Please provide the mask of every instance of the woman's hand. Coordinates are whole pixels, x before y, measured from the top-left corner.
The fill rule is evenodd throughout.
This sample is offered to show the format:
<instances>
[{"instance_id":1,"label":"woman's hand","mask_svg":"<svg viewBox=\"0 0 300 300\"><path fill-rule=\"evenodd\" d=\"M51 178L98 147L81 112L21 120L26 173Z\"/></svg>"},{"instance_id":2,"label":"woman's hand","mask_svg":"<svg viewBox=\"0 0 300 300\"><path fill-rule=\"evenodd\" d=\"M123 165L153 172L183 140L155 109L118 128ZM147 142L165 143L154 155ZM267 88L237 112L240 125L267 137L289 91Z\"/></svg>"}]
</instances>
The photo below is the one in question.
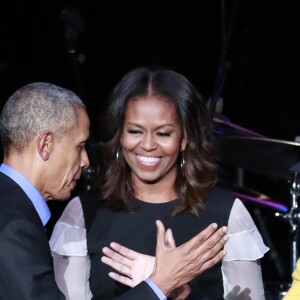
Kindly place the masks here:
<instances>
[{"instance_id":1,"label":"woman's hand","mask_svg":"<svg viewBox=\"0 0 300 300\"><path fill-rule=\"evenodd\" d=\"M186 243L176 248L175 241L170 229L166 230L161 222L157 220L157 239L156 258L152 256L142 254L125 247L117 243L111 243L110 247L104 247L102 252L106 255L101 258L102 262L110 266L121 274L110 272L109 276L113 279L127 286L133 287L150 276L158 286L170 299L175 300L185 299L191 291L188 282L221 260L225 256L226 252L222 250L224 245L228 239L226 232L227 228L223 227L217 230L217 224L212 224Z\"/></svg>"},{"instance_id":2,"label":"woman's hand","mask_svg":"<svg viewBox=\"0 0 300 300\"><path fill-rule=\"evenodd\" d=\"M102 262L110 266L121 274L111 272L107 275L113 279L121 283L131 287L135 286L150 276L153 270L155 262L155 257L143 254L136 252L117 243L114 242L110 244L110 248L105 246L102 251L106 255L101 258Z\"/></svg>"}]
</instances>

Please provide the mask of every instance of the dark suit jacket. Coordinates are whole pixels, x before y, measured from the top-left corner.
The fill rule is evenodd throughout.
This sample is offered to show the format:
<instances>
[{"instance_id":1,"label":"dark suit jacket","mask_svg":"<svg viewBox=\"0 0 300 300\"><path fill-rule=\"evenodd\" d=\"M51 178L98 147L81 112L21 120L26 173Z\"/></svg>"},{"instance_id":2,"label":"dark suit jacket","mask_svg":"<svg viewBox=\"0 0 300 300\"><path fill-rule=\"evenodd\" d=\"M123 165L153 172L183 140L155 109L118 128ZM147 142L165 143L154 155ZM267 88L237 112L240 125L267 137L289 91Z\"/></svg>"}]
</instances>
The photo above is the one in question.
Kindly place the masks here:
<instances>
[{"instance_id":1,"label":"dark suit jacket","mask_svg":"<svg viewBox=\"0 0 300 300\"><path fill-rule=\"evenodd\" d=\"M55 282L51 254L47 235L44 227L31 201L20 187L12 180L4 174L0 172L0 300L64 300L65 298L58 288ZM143 282L118 298L118 300L136 300L140 299L151 300L157 300L158 298L149 286Z\"/></svg>"},{"instance_id":2,"label":"dark suit jacket","mask_svg":"<svg viewBox=\"0 0 300 300\"><path fill-rule=\"evenodd\" d=\"M32 300L36 299L43 300L61 300L66 299L59 290L55 282L51 255L47 235L44 227L32 203L24 192L17 184L4 174L0 172L0 271L0 300Z\"/></svg>"}]
</instances>

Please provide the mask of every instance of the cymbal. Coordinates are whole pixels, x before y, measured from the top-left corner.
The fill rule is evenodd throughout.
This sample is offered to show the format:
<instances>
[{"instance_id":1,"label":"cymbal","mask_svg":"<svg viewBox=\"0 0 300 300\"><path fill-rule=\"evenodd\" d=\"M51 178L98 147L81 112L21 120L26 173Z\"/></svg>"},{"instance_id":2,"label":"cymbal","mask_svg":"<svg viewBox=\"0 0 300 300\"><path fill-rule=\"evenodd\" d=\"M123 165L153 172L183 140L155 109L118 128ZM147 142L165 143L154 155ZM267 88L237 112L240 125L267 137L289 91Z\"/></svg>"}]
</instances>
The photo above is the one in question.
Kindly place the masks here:
<instances>
[{"instance_id":1,"label":"cymbal","mask_svg":"<svg viewBox=\"0 0 300 300\"><path fill-rule=\"evenodd\" d=\"M216 135L221 136L241 136L260 137L266 137L262 135L262 134L236 124L231 121L223 115L219 114L219 115L214 117L213 119L214 131Z\"/></svg>"},{"instance_id":2,"label":"cymbal","mask_svg":"<svg viewBox=\"0 0 300 300\"><path fill-rule=\"evenodd\" d=\"M221 136L217 137L216 136L217 148L220 163L231 166L241 168L265 175L289 180L292 176L292 171L290 170L296 163L300 161L300 143L282 140L256 137L234 136Z\"/></svg>"},{"instance_id":3,"label":"cymbal","mask_svg":"<svg viewBox=\"0 0 300 300\"><path fill-rule=\"evenodd\" d=\"M264 206L273 209L277 211L286 213L289 210L287 206L280 202L276 201L270 197L265 194L249 188L236 186L228 183L222 182L220 184L223 188L228 190L243 202L248 202L256 205L256 204Z\"/></svg>"}]
</instances>

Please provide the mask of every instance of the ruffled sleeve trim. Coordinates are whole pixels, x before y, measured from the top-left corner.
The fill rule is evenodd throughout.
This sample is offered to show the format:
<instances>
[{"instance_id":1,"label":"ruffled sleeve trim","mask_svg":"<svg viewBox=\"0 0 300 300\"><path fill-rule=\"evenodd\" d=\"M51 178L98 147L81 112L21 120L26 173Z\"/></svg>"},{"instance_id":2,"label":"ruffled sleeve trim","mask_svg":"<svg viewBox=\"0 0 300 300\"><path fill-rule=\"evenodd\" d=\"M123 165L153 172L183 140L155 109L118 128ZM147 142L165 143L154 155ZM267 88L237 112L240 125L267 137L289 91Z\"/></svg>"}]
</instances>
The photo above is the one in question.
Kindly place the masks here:
<instances>
[{"instance_id":1,"label":"ruffled sleeve trim","mask_svg":"<svg viewBox=\"0 0 300 300\"><path fill-rule=\"evenodd\" d=\"M265 246L262 239L260 234L256 228L252 228L254 229L238 233L229 235L229 240L224 248L227 252L227 254L223 260L225 261L242 260L256 260L262 258L269 248Z\"/></svg>"},{"instance_id":2,"label":"ruffled sleeve trim","mask_svg":"<svg viewBox=\"0 0 300 300\"><path fill-rule=\"evenodd\" d=\"M60 255L73 256L87 256L87 249L86 232L83 214L81 203L79 197L76 197L72 200L71 200L64 210L60 218L57 222L53 230L52 235L49 242L50 246L52 252Z\"/></svg>"},{"instance_id":3,"label":"ruffled sleeve trim","mask_svg":"<svg viewBox=\"0 0 300 300\"><path fill-rule=\"evenodd\" d=\"M262 258L269 249L264 243L262 237L249 213L245 207L239 199L236 199L231 212L229 219L228 227L228 231L229 241L226 243L224 248L227 252L227 254L223 260L225 261L244 260L256 260Z\"/></svg>"}]
</instances>

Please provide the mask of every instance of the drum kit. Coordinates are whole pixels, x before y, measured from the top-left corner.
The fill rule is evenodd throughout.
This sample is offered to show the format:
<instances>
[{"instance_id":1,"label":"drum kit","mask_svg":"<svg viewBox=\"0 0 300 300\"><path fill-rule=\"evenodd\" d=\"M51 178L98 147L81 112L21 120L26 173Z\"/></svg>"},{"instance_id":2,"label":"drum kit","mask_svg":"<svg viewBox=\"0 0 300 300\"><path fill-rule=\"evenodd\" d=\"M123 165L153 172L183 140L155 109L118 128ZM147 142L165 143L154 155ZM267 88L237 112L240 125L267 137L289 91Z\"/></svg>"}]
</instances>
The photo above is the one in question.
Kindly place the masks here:
<instances>
[{"instance_id":1,"label":"drum kit","mask_svg":"<svg viewBox=\"0 0 300 300\"><path fill-rule=\"evenodd\" d=\"M233 180L224 179L220 176L221 183L240 199L245 203L249 203L254 206L263 207L273 211L274 218L285 221L289 229L290 259L287 278L291 279L291 274L295 267L299 254L299 231L300 209L297 201L300 194L300 143L290 141L271 139L264 136L258 133L237 125L226 119L223 115L219 114L213 118L214 128L218 152L220 167L233 169L235 173ZM270 177L282 180L287 183L290 196L289 206L283 202L275 201L267 195L245 187L245 172L255 173L258 176ZM266 299L278 300L282 299L290 285L290 282L279 283L271 282L266 287ZM264 225L263 217L258 219L260 230L265 241L272 252L272 242ZM275 260L277 256L273 255ZM278 261L274 261L275 265Z\"/></svg>"}]
</instances>

